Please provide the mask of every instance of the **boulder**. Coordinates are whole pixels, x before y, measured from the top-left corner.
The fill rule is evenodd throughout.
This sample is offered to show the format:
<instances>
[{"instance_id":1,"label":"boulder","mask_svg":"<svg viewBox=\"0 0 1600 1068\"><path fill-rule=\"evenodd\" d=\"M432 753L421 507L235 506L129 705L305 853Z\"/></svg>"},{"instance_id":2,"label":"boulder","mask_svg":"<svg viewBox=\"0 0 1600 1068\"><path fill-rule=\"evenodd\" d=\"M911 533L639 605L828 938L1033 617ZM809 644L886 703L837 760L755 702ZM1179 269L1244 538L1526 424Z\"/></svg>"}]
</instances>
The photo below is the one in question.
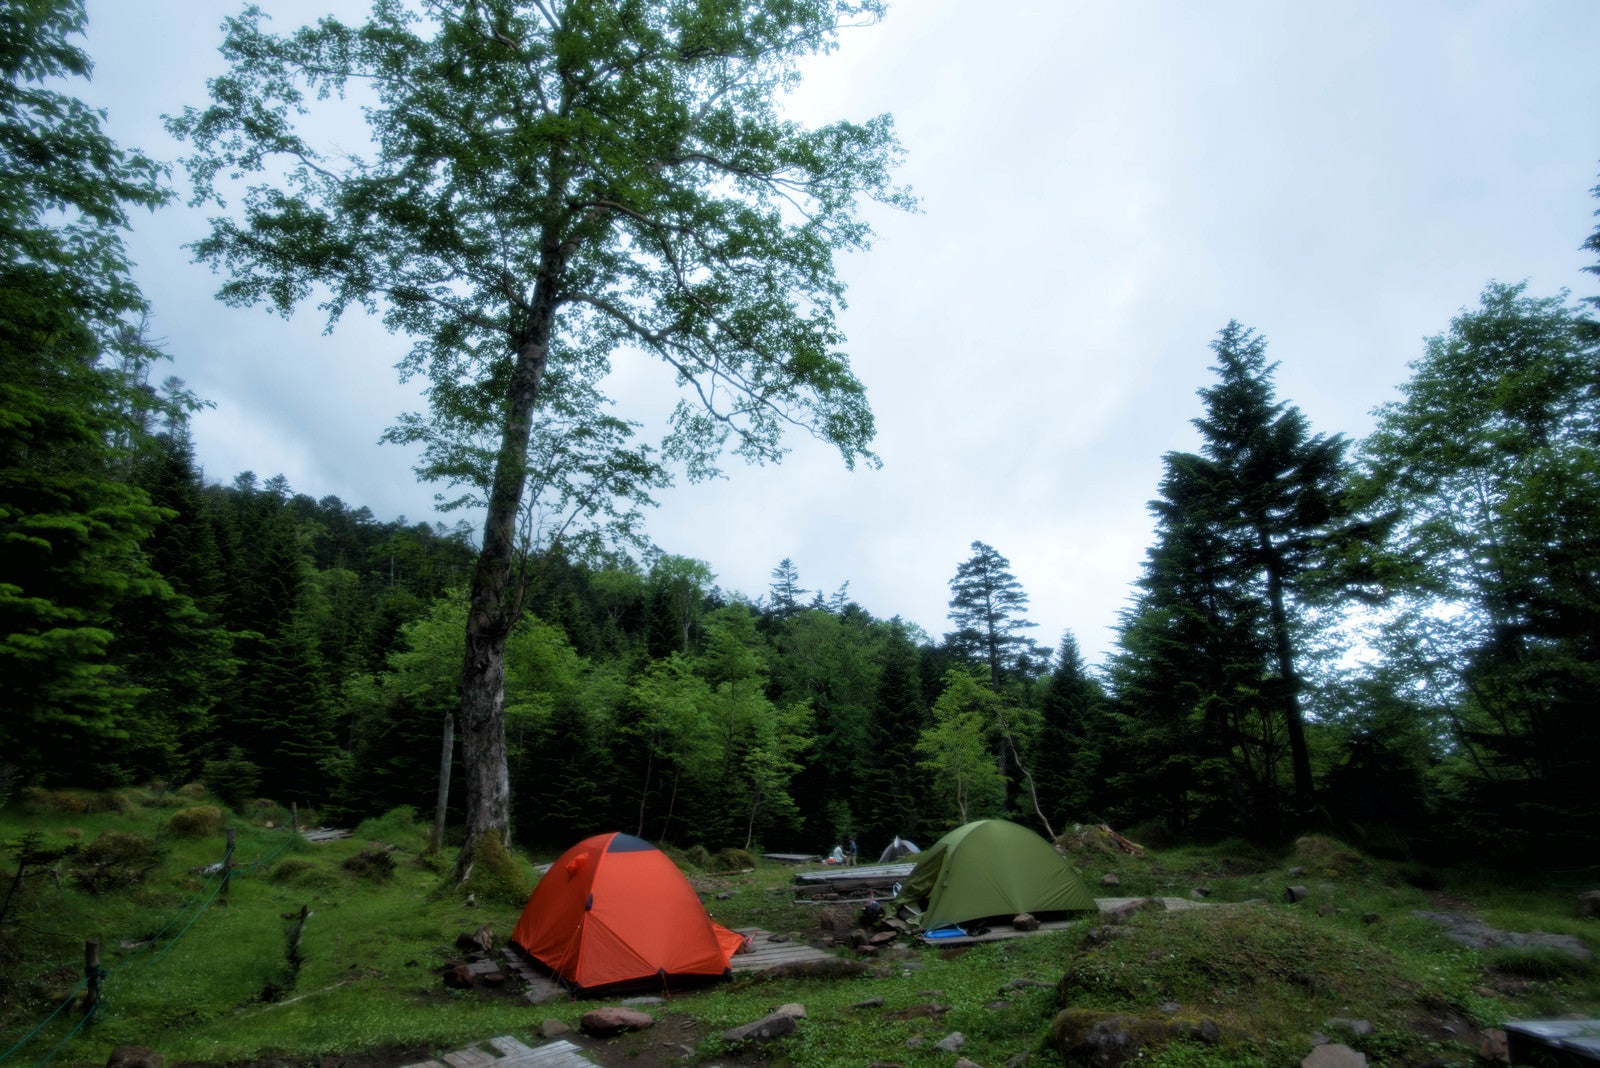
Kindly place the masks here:
<instances>
[{"instance_id":1,"label":"boulder","mask_svg":"<svg viewBox=\"0 0 1600 1068\"><path fill-rule=\"evenodd\" d=\"M1143 1056L1150 1048L1181 1040L1190 1040L1214 1045L1221 1038L1220 1029L1210 1018L1158 1017L1067 1008L1056 1015L1049 1028L1048 1043L1070 1063L1086 1063L1101 1068L1113 1068Z\"/></svg>"},{"instance_id":2,"label":"boulder","mask_svg":"<svg viewBox=\"0 0 1600 1068\"><path fill-rule=\"evenodd\" d=\"M935 1043L935 1049L945 1052L954 1052L964 1047L967 1043L965 1036L960 1032L953 1032Z\"/></svg>"},{"instance_id":3,"label":"boulder","mask_svg":"<svg viewBox=\"0 0 1600 1068\"><path fill-rule=\"evenodd\" d=\"M1114 873L1108 873L1099 879L1099 885L1107 887L1113 887L1120 886L1121 882L1119 877Z\"/></svg>"},{"instance_id":4,"label":"boulder","mask_svg":"<svg viewBox=\"0 0 1600 1068\"><path fill-rule=\"evenodd\" d=\"M793 1032L797 1027L797 1017L780 1011L771 1014L759 1020L728 1030L722 1034L722 1040L731 1045L741 1044L747 1042L765 1042Z\"/></svg>"},{"instance_id":5,"label":"boulder","mask_svg":"<svg viewBox=\"0 0 1600 1068\"><path fill-rule=\"evenodd\" d=\"M469 965L459 963L447 967L443 973L444 986L454 989L471 989L475 983L475 974Z\"/></svg>"},{"instance_id":6,"label":"boulder","mask_svg":"<svg viewBox=\"0 0 1600 1068\"><path fill-rule=\"evenodd\" d=\"M1329 1044L1315 1047L1312 1051L1301 1063L1301 1068L1365 1068L1367 1061L1364 1055L1342 1044Z\"/></svg>"},{"instance_id":7,"label":"boulder","mask_svg":"<svg viewBox=\"0 0 1600 1068\"><path fill-rule=\"evenodd\" d=\"M584 1033L599 1038L612 1037L627 1031L648 1029L656 1022L653 1017L641 1011L620 1006L598 1008L584 1013L580 1020L580 1027Z\"/></svg>"},{"instance_id":8,"label":"boulder","mask_svg":"<svg viewBox=\"0 0 1600 1068\"><path fill-rule=\"evenodd\" d=\"M571 1032L571 1027L561 1020L556 1018L547 1018L540 1024L540 1033L546 1039L556 1038Z\"/></svg>"},{"instance_id":9,"label":"boulder","mask_svg":"<svg viewBox=\"0 0 1600 1068\"><path fill-rule=\"evenodd\" d=\"M164 1060L162 1055L146 1047L135 1045L122 1045L113 1050L107 1061L107 1068L163 1068Z\"/></svg>"},{"instance_id":10,"label":"boulder","mask_svg":"<svg viewBox=\"0 0 1600 1068\"><path fill-rule=\"evenodd\" d=\"M1037 931L1040 926L1040 922L1035 916L1030 913L1025 913L1015 916L1011 924L1015 930L1022 931Z\"/></svg>"},{"instance_id":11,"label":"boulder","mask_svg":"<svg viewBox=\"0 0 1600 1068\"><path fill-rule=\"evenodd\" d=\"M1579 894L1576 901L1576 914L1582 918L1600 918L1600 890L1590 890Z\"/></svg>"}]
</instances>

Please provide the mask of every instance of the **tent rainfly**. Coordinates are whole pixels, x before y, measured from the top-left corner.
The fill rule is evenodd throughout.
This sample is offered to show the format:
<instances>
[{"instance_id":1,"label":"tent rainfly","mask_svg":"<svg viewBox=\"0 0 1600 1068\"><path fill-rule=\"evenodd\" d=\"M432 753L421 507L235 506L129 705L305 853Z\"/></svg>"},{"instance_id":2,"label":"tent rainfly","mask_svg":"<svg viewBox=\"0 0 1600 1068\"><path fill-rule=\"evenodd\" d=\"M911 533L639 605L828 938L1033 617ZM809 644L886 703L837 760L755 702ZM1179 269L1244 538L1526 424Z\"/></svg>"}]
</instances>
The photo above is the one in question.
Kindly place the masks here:
<instances>
[{"instance_id":1,"label":"tent rainfly","mask_svg":"<svg viewBox=\"0 0 1600 1068\"><path fill-rule=\"evenodd\" d=\"M1009 918L1022 913L1045 914L1092 910L1098 906L1075 868L1051 845L1035 832L1004 820L993 819L970 822L950 832L921 854L891 904L897 908L904 906L925 931L989 919Z\"/></svg>"},{"instance_id":2,"label":"tent rainfly","mask_svg":"<svg viewBox=\"0 0 1600 1068\"><path fill-rule=\"evenodd\" d=\"M554 862L533 891L512 934L512 940L575 992L585 993L607 988L701 981L728 976L731 956L743 945L743 936L712 921L685 876L667 856L645 841L624 833L605 833L578 842Z\"/></svg>"}]
</instances>

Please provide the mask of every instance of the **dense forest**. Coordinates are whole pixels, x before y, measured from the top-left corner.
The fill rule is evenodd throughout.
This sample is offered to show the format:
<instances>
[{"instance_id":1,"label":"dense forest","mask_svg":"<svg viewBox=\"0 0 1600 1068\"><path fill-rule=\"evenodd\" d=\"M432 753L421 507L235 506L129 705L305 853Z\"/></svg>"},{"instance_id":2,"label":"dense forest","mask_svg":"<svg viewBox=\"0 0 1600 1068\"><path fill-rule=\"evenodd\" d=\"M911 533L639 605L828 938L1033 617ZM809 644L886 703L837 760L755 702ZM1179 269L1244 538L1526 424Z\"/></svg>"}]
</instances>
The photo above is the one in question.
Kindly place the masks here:
<instances>
[{"instance_id":1,"label":"dense forest","mask_svg":"<svg viewBox=\"0 0 1600 1068\"><path fill-rule=\"evenodd\" d=\"M1266 344L1249 326L1228 322L1212 341L1214 379L1197 384L1198 452L1166 454L1151 505L1158 527L1106 664L1086 665L1072 634L1040 636L1001 548L977 542L948 578L951 631L940 636L863 611L845 588L816 590L776 545L769 589L723 591L710 564L650 546L645 538L518 537L508 553L517 609L504 628L503 716L514 837L544 848L608 827L676 843L813 852L852 832L869 854L895 834L925 840L964 820L1003 813L1055 834L1077 822L1108 822L1136 836L1279 838L1314 826L1386 854L1443 853L1552 867L1588 863L1600 807L1600 302L1494 282L1424 347L1366 438L1318 430L1277 392ZM476 530L382 521L359 504L298 494L280 477L208 482L197 468L187 417L203 402L174 379L151 385L159 360L119 239L133 208L159 208L170 196L157 163L111 143L69 86L86 71L81 3L33 0L0 12L0 560L0 804L30 785L200 781L234 805L265 795L346 822L402 806L433 812L455 730L484 543ZM578 388L569 382L543 431L592 443L597 424L560 423ZM473 452L433 440L436 476ZM1600 259L1600 228L1580 241ZM462 810L458 775L445 811Z\"/></svg>"}]
</instances>

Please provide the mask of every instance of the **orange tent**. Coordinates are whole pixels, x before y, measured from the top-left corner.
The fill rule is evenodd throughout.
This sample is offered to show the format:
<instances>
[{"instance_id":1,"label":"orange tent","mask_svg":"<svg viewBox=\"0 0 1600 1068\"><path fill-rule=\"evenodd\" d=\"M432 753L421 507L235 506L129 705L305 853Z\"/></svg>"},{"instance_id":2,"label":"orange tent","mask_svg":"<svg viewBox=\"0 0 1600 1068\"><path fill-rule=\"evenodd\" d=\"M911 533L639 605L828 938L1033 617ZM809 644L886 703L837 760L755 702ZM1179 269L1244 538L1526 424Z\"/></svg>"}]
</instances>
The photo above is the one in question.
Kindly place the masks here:
<instances>
[{"instance_id":1,"label":"orange tent","mask_svg":"<svg viewBox=\"0 0 1600 1068\"><path fill-rule=\"evenodd\" d=\"M729 959L744 941L743 936L712 921L685 876L670 859L649 843L625 833L606 833L583 840L557 859L537 884L513 932L512 940L578 993L622 984L667 983L672 979L724 977L729 971Z\"/></svg>"}]
</instances>

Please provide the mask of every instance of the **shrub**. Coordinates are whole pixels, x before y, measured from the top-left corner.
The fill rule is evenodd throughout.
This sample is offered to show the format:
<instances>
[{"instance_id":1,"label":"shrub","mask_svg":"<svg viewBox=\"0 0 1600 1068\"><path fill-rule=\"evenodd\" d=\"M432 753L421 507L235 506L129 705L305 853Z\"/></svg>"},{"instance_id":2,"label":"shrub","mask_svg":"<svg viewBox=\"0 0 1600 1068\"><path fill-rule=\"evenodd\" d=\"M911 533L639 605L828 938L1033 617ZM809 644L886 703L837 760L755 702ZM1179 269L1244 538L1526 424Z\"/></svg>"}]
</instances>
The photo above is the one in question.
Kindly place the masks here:
<instances>
[{"instance_id":1,"label":"shrub","mask_svg":"<svg viewBox=\"0 0 1600 1068\"><path fill-rule=\"evenodd\" d=\"M316 870L316 866L310 861L301 857L286 857L275 864L268 876L269 881L275 883L286 883L300 881L310 873Z\"/></svg>"},{"instance_id":2,"label":"shrub","mask_svg":"<svg viewBox=\"0 0 1600 1068\"><path fill-rule=\"evenodd\" d=\"M218 807L211 805L201 805L182 809L174 813L168 821L168 829L176 835L195 838L213 836L223 828L223 814Z\"/></svg>"},{"instance_id":3,"label":"shrub","mask_svg":"<svg viewBox=\"0 0 1600 1068\"><path fill-rule=\"evenodd\" d=\"M416 809L408 805L402 805L387 812L383 816L362 821L354 831L355 836L369 841L380 842L390 845L406 845L420 850L426 839L426 832L419 820Z\"/></svg>"},{"instance_id":4,"label":"shrub","mask_svg":"<svg viewBox=\"0 0 1600 1068\"><path fill-rule=\"evenodd\" d=\"M722 872L729 872L755 868L755 863L753 856L747 850L729 847L719 851L712 859L711 870Z\"/></svg>"},{"instance_id":5,"label":"shrub","mask_svg":"<svg viewBox=\"0 0 1600 1068\"><path fill-rule=\"evenodd\" d=\"M239 810L243 808L248 800L256 794L260 783L260 769L256 764L246 758L242 750L236 746L230 748L223 758L207 761L203 767L200 778L208 789L232 808Z\"/></svg>"},{"instance_id":6,"label":"shrub","mask_svg":"<svg viewBox=\"0 0 1600 1068\"><path fill-rule=\"evenodd\" d=\"M153 842L145 836L121 832L104 832L77 852L70 864L71 877L87 892L96 893L106 889L137 884L159 863L161 857Z\"/></svg>"},{"instance_id":7,"label":"shrub","mask_svg":"<svg viewBox=\"0 0 1600 1068\"><path fill-rule=\"evenodd\" d=\"M393 874L396 866L389 849L375 848L365 850L346 859L341 865L344 870L359 878L376 882L387 881Z\"/></svg>"},{"instance_id":8,"label":"shrub","mask_svg":"<svg viewBox=\"0 0 1600 1068\"><path fill-rule=\"evenodd\" d=\"M205 786L197 782L192 782L179 787L175 792L182 797L192 799L200 799L206 797L206 790Z\"/></svg>"},{"instance_id":9,"label":"shrub","mask_svg":"<svg viewBox=\"0 0 1600 1068\"><path fill-rule=\"evenodd\" d=\"M683 851L683 860L693 867L702 871L710 870L713 864L713 858L710 852L704 845L696 844Z\"/></svg>"}]
</instances>

